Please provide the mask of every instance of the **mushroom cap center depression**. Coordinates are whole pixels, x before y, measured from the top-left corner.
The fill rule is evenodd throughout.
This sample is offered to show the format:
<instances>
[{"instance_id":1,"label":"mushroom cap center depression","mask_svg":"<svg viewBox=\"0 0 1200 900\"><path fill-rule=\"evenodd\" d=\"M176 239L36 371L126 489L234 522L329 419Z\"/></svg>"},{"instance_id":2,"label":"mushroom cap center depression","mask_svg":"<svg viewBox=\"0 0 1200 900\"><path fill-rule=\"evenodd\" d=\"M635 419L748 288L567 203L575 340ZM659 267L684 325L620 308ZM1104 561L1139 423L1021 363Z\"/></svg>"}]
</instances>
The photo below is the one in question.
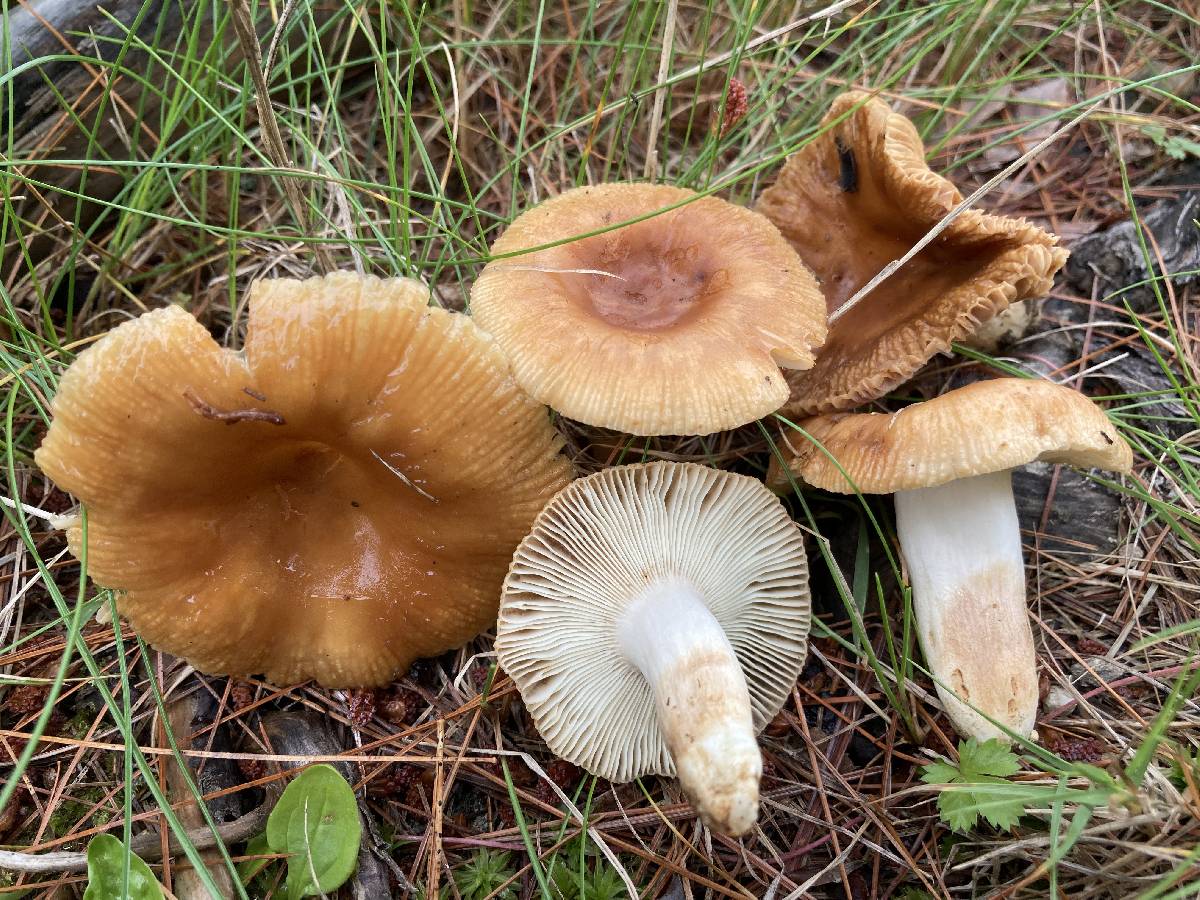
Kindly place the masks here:
<instances>
[{"instance_id":1,"label":"mushroom cap center depression","mask_svg":"<svg viewBox=\"0 0 1200 900\"><path fill-rule=\"evenodd\" d=\"M716 252L703 240L680 227L678 217L666 224L653 219L570 244L575 268L592 270L586 274L560 273L564 294L616 328L644 331L659 331L683 324L699 315L707 304L717 299L730 283L728 272L720 265Z\"/></svg>"},{"instance_id":2,"label":"mushroom cap center depression","mask_svg":"<svg viewBox=\"0 0 1200 900\"><path fill-rule=\"evenodd\" d=\"M373 600L385 588L423 597L440 581L439 552L446 548L438 533L453 522L462 498L439 497L437 503L421 493L423 480L396 452L379 454L392 466L405 473L409 483L391 473L367 448L279 432L270 436L247 454L237 473L211 484L220 514L206 518L201 527L217 546L248 540L259 544L280 585L291 585L290 594L313 602ZM403 523L422 523L410 532ZM287 424L278 432L292 431Z\"/></svg>"},{"instance_id":3,"label":"mushroom cap center depression","mask_svg":"<svg viewBox=\"0 0 1200 900\"><path fill-rule=\"evenodd\" d=\"M853 190L843 190L834 169L820 170L824 177L809 190L803 231L784 223L780 228L808 266L819 276L829 313L837 309L894 260L900 259L929 231L928 212L917 218L883 181L879 170L857 150L846 146L845 152L855 155ZM1011 245L1011 241L998 237L965 243L960 241L950 244L942 237L932 242L872 291L871 295L848 312L829 337L826 347L881 340L899 324L926 316L930 298L937 298L970 280Z\"/></svg>"}]
</instances>

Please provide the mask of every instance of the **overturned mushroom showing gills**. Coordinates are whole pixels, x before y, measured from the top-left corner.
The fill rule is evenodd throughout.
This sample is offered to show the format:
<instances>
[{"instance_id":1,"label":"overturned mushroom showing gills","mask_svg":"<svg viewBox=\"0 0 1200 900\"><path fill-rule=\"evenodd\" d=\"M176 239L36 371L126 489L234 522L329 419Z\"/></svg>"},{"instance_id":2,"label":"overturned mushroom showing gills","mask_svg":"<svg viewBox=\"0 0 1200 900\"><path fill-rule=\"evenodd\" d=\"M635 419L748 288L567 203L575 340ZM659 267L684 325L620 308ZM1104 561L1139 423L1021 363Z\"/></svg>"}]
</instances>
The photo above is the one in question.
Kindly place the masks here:
<instances>
[{"instance_id":1,"label":"overturned mushroom showing gills","mask_svg":"<svg viewBox=\"0 0 1200 900\"><path fill-rule=\"evenodd\" d=\"M414 660L460 645L494 621L500 587L512 552L545 502L567 483L571 472L545 410L519 390L497 345L465 316L427 306L428 291L417 282L338 274L304 281L264 280L252 286L244 352L222 349L196 319L178 307L159 309L118 327L80 355L64 375L52 405L54 419L35 460L53 480L87 506L87 570L97 583L120 590L119 608L146 639L208 673L263 674L278 684L313 678L332 687L385 683ZM83 530L77 525L67 532L73 553L82 554Z\"/></svg>"},{"instance_id":2,"label":"overturned mushroom showing gills","mask_svg":"<svg viewBox=\"0 0 1200 900\"><path fill-rule=\"evenodd\" d=\"M1048 382L1006 378L972 384L893 414L830 414L800 422L816 443L790 436L789 470L804 483L833 492L895 493L897 531L910 580L920 643L943 704L960 734L981 739L1033 733L1038 695L1034 645L1025 598L1024 562L1009 470L1038 460L1128 473L1133 452L1098 406L1078 392ZM770 478L778 488L787 481L778 470Z\"/></svg>"},{"instance_id":3,"label":"overturned mushroom showing gills","mask_svg":"<svg viewBox=\"0 0 1200 900\"><path fill-rule=\"evenodd\" d=\"M746 832L756 821L762 758L754 735L779 711L804 662L809 621L807 570L801 535L779 502L755 479L690 464L660 462L607 469L570 485L547 506L516 553L503 591L496 646L501 664L514 679L544 739L555 753L602 777L621 783L646 774L678 774L682 787L704 820L715 829L737 835Z\"/></svg>"},{"instance_id":4,"label":"overturned mushroom showing gills","mask_svg":"<svg viewBox=\"0 0 1200 900\"><path fill-rule=\"evenodd\" d=\"M808 369L825 335L825 306L812 276L774 226L759 214L719 199L668 186L618 183L574 189L520 214L491 248L495 257L472 287L471 306L475 318L508 352L516 379L531 395L572 419L639 435L704 434L739 426L772 412L789 398L781 369Z\"/></svg>"},{"instance_id":5,"label":"overturned mushroom showing gills","mask_svg":"<svg viewBox=\"0 0 1200 900\"><path fill-rule=\"evenodd\" d=\"M1015 301L1044 295L1067 257L1053 236L1025 221L969 209L959 215L928 245L841 315L831 316L828 338L813 369L788 373L792 391L785 412L800 415L851 408L878 397L906 381L935 354L947 352ZM853 90L835 99L816 137L787 160L775 184L764 192L756 208L777 226L819 280L831 314L838 311L891 262L900 259L964 199L952 183L931 171L925 162L924 147L912 123L866 93Z\"/></svg>"}]
</instances>

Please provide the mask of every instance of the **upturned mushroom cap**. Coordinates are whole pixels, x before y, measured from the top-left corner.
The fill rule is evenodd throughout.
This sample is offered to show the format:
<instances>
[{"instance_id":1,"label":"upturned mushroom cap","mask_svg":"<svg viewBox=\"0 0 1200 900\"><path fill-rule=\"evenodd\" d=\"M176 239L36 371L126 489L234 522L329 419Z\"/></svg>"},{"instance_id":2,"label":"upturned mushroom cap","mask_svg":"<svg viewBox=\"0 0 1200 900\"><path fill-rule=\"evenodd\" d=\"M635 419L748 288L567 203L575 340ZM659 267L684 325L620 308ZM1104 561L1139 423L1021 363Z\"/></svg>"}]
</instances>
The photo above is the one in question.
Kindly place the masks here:
<instances>
[{"instance_id":1,"label":"upturned mushroom cap","mask_svg":"<svg viewBox=\"0 0 1200 900\"><path fill-rule=\"evenodd\" d=\"M367 278L342 273L305 281L260 281L253 285L244 353L220 348L195 318L177 307L160 309L120 326L80 355L63 377L52 405L54 420L35 458L45 472L87 507L87 568L97 583L121 590L118 607L148 641L210 673L261 674L280 684L311 678L337 686L384 683L415 659L457 646L494 621L499 589L513 549L547 500L569 480L570 470L545 409L518 390L498 347L465 316L427 307L427 290L416 281ZM67 533L73 552L83 555L81 529Z\"/></svg>"},{"instance_id":2,"label":"upturned mushroom cap","mask_svg":"<svg viewBox=\"0 0 1200 900\"><path fill-rule=\"evenodd\" d=\"M804 484L834 492L892 493L941 485L963 478L1007 470L1039 460L1127 473L1132 467L1132 451L1101 408L1083 394L1051 382L1014 378L1002 378L970 384L931 400L908 406L895 413L827 414L803 421L800 426L814 438L814 444L793 433L786 436L788 467ZM768 477L773 487L786 488L787 476L775 468Z\"/></svg>"},{"instance_id":3,"label":"upturned mushroom cap","mask_svg":"<svg viewBox=\"0 0 1200 900\"><path fill-rule=\"evenodd\" d=\"M647 774L673 775L676 767L656 721L656 699L649 684L618 648L616 629L623 611L651 583L674 578L686 580L704 600L727 636L745 676L756 732L766 725L782 706L805 660L809 622L807 567L801 534L777 500L755 479L692 464L657 462L607 469L572 483L548 504L517 551L505 583L496 646L501 665L515 681L541 735L554 753L606 779L622 782Z\"/></svg>"},{"instance_id":4,"label":"upturned mushroom cap","mask_svg":"<svg viewBox=\"0 0 1200 900\"><path fill-rule=\"evenodd\" d=\"M507 351L517 380L531 395L573 419L634 434L703 434L739 426L773 411L787 400L789 390L779 368L805 369L813 365L813 350L825 339L824 304L814 279L773 225L757 213L713 197L699 198L664 213L590 237L574 238L683 203L696 194L676 187L642 184L607 184L571 190L520 215L494 244L492 255L510 254L554 242L569 241L550 248L492 261L471 288L472 315Z\"/></svg>"},{"instance_id":5,"label":"upturned mushroom cap","mask_svg":"<svg viewBox=\"0 0 1200 900\"><path fill-rule=\"evenodd\" d=\"M795 416L855 407L880 396L909 379L931 356L946 351L1016 300L1044 295L1067 257L1054 237L1022 219L1002 217L971 209L959 214L936 239L831 324L828 338L812 370L787 374L793 392L784 412ZM825 131L787 160L775 184L764 192L756 207L779 228L819 280L831 313L839 308L891 262L901 258L963 199L952 183L930 171L924 160L924 147L912 123L866 93L855 90L837 97L824 121Z\"/></svg>"}]
</instances>

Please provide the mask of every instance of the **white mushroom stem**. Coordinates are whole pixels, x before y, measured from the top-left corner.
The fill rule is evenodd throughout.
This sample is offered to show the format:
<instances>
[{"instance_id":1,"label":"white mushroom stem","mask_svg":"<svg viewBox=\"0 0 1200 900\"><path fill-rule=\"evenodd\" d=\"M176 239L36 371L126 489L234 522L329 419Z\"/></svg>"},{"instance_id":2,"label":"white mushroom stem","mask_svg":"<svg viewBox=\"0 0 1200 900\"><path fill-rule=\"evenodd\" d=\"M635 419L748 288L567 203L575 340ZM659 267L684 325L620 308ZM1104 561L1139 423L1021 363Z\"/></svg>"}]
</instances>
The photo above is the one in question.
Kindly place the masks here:
<instances>
[{"instance_id":1,"label":"white mushroom stem","mask_svg":"<svg viewBox=\"0 0 1200 900\"><path fill-rule=\"evenodd\" d=\"M1038 694L1035 652L1026 604L1023 556L1009 471L961 479L935 487L896 493L895 498L898 536L908 571L920 644L944 705L959 734L981 740L1008 736L988 718L1023 736L1030 736L1034 728Z\"/></svg>"},{"instance_id":2,"label":"white mushroom stem","mask_svg":"<svg viewBox=\"0 0 1200 900\"><path fill-rule=\"evenodd\" d=\"M674 579L653 583L628 605L617 626L617 639L625 658L639 670L655 691L659 727L674 759L681 786L708 826L736 836L747 832L757 819L759 785L762 769L761 754L756 741L749 696L743 672L725 632L695 589L684 580Z\"/></svg>"}]
</instances>

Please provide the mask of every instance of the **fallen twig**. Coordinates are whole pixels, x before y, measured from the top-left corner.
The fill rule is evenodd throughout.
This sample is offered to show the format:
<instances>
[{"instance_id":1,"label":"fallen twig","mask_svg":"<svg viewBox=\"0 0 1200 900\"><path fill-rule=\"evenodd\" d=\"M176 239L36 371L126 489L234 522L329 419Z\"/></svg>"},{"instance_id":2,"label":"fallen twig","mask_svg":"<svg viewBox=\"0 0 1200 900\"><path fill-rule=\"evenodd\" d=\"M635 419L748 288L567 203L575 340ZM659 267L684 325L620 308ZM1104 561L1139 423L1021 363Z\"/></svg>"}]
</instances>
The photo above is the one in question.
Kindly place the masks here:
<instances>
[{"instance_id":1,"label":"fallen twig","mask_svg":"<svg viewBox=\"0 0 1200 900\"><path fill-rule=\"evenodd\" d=\"M258 807L234 821L217 826L215 833L206 826L189 829L185 832L186 839L199 850L211 848L221 842L227 844L243 841L262 831L277 798L277 792L268 792L268 798ZM0 870L35 874L67 872L84 872L87 868L87 855L82 852L64 852L32 853L0 850ZM130 850L146 861L160 859L162 855L162 842L157 829L152 829L133 837ZM180 845L172 841L172 848Z\"/></svg>"}]
</instances>

